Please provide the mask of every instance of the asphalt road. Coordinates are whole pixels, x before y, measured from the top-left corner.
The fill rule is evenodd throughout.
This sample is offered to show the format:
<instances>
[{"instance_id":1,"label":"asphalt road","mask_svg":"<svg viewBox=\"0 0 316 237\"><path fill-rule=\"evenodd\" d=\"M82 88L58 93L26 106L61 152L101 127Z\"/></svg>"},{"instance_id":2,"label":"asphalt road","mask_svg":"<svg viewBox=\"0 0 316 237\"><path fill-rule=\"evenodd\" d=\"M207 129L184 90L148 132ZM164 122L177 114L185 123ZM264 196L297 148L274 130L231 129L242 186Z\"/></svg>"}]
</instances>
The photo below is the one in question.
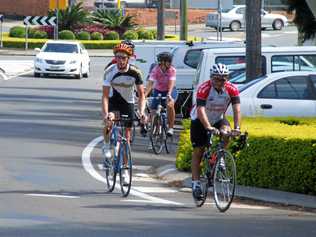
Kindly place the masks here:
<instances>
[{"instance_id":1,"label":"asphalt road","mask_svg":"<svg viewBox=\"0 0 316 237\"><path fill-rule=\"evenodd\" d=\"M202 208L195 208L189 190L170 187L163 181L156 178L154 170L162 165L174 163L175 157L175 145L170 155L155 156L147 148L148 140L138 138L132 148L135 167L131 194L126 198L122 198L118 188L112 193L106 193L103 172L99 167L102 160L100 147L101 135L100 104L103 68L107 59L99 58L92 58L92 72L90 78L81 80L58 78L34 78L31 73L4 81L0 79L0 204L0 236L13 237L71 236L75 237L84 236L189 236L270 236L294 237L301 236L316 236L316 214L297 210L282 209L278 207L236 200L227 213L219 213L210 198Z\"/></svg>"}]
</instances>

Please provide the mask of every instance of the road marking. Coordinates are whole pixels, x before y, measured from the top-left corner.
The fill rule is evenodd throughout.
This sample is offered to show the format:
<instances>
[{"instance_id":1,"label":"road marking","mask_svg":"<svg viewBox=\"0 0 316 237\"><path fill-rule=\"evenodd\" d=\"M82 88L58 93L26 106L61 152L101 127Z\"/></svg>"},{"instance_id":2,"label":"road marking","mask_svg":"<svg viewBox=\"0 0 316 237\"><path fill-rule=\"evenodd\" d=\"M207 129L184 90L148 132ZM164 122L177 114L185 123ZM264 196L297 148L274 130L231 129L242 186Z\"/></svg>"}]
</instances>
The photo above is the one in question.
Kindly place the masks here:
<instances>
[{"instance_id":1,"label":"road marking","mask_svg":"<svg viewBox=\"0 0 316 237\"><path fill-rule=\"evenodd\" d=\"M134 199L121 199L121 202L128 202L143 203L149 203L156 204L160 204L160 202L156 202L149 200L140 200L136 199L138 200Z\"/></svg>"},{"instance_id":2,"label":"road marking","mask_svg":"<svg viewBox=\"0 0 316 237\"><path fill-rule=\"evenodd\" d=\"M232 203L230 208L245 209L263 210L267 209L271 209L270 207L260 206L255 206L251 205L243 204Z\"/></svg>"},{"instance_id":3,"label":"road marking","mask_svg":"<svg viewBox=\"0 0 316 237\"><path fill-rule=\"evenodd\" d=\"M101 182L106 183L106 179L97 172L94 168L91 162L90 156L95 146L99 143L103 141L103 136L99 136L91 141L82 152L82 164L87 173L89 173L92 177ZM149 195L138 191L131 187L130 194L153 202L162 204L171 205L183 206L184 204L177 202L175 202L160 198L152 196ZM116 189L120 190L119 184L117 184Z\"/></svg>"},{"instance_id":4,"label":"road marking","mask_svg":"<svg viewBox=\"0 0 316 237\"><path fill-rule=\"evenodd\" d=\"M137 186L133 188L136 190L144 193L175 193L179 191L173 189L160 187L147 187L141 186Z\"/></svg>"},{"instance_id":5,"label":"road marking","mask_svg":"<svg viewBox=\"0 0 316 237\"><path fill-rule=\"evenodd\" d=\"M140 177L147 178L151 177L147 174L143 173L136 173L135 176ZM134 167L133 166L133 168L134 168Z\"/></svg>"},{"instance_id":6,"label":"road marking","mask_svg":"<svg viewBox=\"0 0 316 237\"><path fill-rule=\"evenodd\" d=\"M167 169L163 171L158 174L159 178L161 176L163 176L168 173L176 170L176 168L171 168Z\"/></svg>"},{"instance_id":7,"label":"road marking","mask_svg":"<svg viewBox=\"0 0 316 237\"><path fill-rule=\"evenodd\" d=\"M45 194L41 194L31 193L29 194L24 194L27 196L43 197L47 197L60 198L67 198L72 199L81 198L78 196L73 196L65 195L61 195Z\"/></svg>"}]
</instances>

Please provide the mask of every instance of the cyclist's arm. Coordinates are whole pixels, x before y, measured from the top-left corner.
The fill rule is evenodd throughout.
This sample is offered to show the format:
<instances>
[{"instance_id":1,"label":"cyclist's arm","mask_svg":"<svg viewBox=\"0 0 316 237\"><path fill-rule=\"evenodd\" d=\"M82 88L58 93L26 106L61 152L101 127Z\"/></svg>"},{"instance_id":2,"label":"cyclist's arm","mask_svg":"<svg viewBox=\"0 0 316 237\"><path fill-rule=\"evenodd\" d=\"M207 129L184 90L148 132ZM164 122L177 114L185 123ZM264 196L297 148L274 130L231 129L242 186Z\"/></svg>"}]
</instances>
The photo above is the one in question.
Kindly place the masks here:
<instances>
[{"instance_id":1,"label":"cyclist's arm","mask_svg":"<svg viewBox=\"0 0 316 237\"><path fill-rule=\"evenodd\" d=\"M197 103L197 114L198 118L203 125L205 129L211 129L212 127L210 123L209 122L205 109L205 105L201 104L204 103L198 100Z\"/></svg>"},{"instance_id":2,"label":"cyclist's arm","mask_svg":"<svg viewBox=\"0 0 316 237\"><path fill-rule=\"evenodd\" d=\"M143 115L144 115L145 107L146 103L145 102L145 97L143 84L141 84L136 86L139 98L138 102L138 106L140 114Z\"/></svg>"},{"instance_id":3,"label":"cyclist's arm","mask_svg":"<svg viewBox=\"0 0 316 237\"><path fill-rule=\"evenodd\" d=\"M168 83L168 91L167 95L171 95L173 89L175 85L176 79L176 69L172 67L171 69L170 76Z\"/></svg>"},{"instance_id":4,"label":"cyclist's arm","mask_svg":"<svg viewBox=\"0 0 316 237\"><path fill-rule=\"evenodd\" d=\"M148 80L146 84L145 97L148 97L153 87L153 82L154 81Z\"/></svg>"},{"instance_id":5,"label":"cyclist's arm","mask_svg":"<svg viewBox=\"0 0 316 237\"><path fill-rule=\"evenodd\" d=\"M110 87L106 86L103 86L102 102L102 114L104 119L108 114L108 107L109 99Z\"/></svg>"},{"instance_id":6,"label":"cyclist's arm","mask_svg":"<svg viewBox=\"0 0 316 237\"><path fill-rule=\"evenodd\" d=\"M168 85L168 91L167 95L171 95L172 93L172 91L175 85L175 80L169 80Z\"/></svg>"},{"instance_id":7,"label":"cyclist's arm","mask_svg":"<svg viewBox=\"0 0 316 237\"><path fill-rule=\"evenodd\" d=\"M233 110L234 126L235 129L240 129L241 116L240 109L240 103L237 103L232 105Z\"/></svg>"}]
</instances>

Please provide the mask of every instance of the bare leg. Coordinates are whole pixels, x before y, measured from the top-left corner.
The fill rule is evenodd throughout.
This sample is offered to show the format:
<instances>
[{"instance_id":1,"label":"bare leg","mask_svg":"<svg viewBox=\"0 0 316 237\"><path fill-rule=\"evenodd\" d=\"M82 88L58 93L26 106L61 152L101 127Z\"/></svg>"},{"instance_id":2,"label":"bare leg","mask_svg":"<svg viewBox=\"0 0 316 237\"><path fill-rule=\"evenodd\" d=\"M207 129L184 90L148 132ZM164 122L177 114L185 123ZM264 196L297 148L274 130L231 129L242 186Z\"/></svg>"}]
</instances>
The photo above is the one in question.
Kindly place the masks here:
<instances>
[{"instance_id":1,"label":"bare leg","mask_svg":"<svg viewBox=\"0 0 316 237\"><path fill-rule=\"evenodd\" d=\"M199 180L200 176L200 165L202 156L204 151L204 147L197 147L193 149L192 158L192 180L194 181Z\"/></svg>"},{"instance_id":2,"label":"bare leg","mask_svg":"<svg viewBox=\"0 0 316 237\"><path fill-rule=\"evenodd\" d=\"M174 126L175 116L174 101L172 100L170 100L167 105L167 109L168 119L169 128L173 128Z\"/></svg>"}]
</instances>

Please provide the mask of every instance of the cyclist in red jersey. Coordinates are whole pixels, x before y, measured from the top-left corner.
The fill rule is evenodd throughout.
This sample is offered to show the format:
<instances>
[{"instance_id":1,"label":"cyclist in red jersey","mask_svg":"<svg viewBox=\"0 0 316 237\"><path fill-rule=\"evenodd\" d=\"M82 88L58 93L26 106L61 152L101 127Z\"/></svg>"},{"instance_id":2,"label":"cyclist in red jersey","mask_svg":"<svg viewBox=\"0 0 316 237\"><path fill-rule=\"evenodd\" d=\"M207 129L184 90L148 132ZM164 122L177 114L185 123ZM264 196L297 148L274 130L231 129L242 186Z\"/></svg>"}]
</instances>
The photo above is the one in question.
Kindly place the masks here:
<instances>
[{"instance_id":1,"label":"cyclist in red jersey","mask_svg":"<svg viewBox=\"0 0 316 237\"><path fill-rule=\"evenodd\" d=\"M232 104L234 121L234 128L233 132L237 135L240 134L240 123L241 119L240 108L240 102L239 91L232 83L228 82L229 71L226 65L220 63L214 64L210 73L211 78L199 86L196 97L196 103L191 112L191 122L190 135L193 148L192 161L192 190L193 196L197 199L201 199L203 195L199 178L200 176L200 164L210 133L219 133L219 130L230 131L232 130L228 121L225 117L225 113L230 103ZM225 141L227 146L229 141Z\"/></svg>"}]
</instances>

